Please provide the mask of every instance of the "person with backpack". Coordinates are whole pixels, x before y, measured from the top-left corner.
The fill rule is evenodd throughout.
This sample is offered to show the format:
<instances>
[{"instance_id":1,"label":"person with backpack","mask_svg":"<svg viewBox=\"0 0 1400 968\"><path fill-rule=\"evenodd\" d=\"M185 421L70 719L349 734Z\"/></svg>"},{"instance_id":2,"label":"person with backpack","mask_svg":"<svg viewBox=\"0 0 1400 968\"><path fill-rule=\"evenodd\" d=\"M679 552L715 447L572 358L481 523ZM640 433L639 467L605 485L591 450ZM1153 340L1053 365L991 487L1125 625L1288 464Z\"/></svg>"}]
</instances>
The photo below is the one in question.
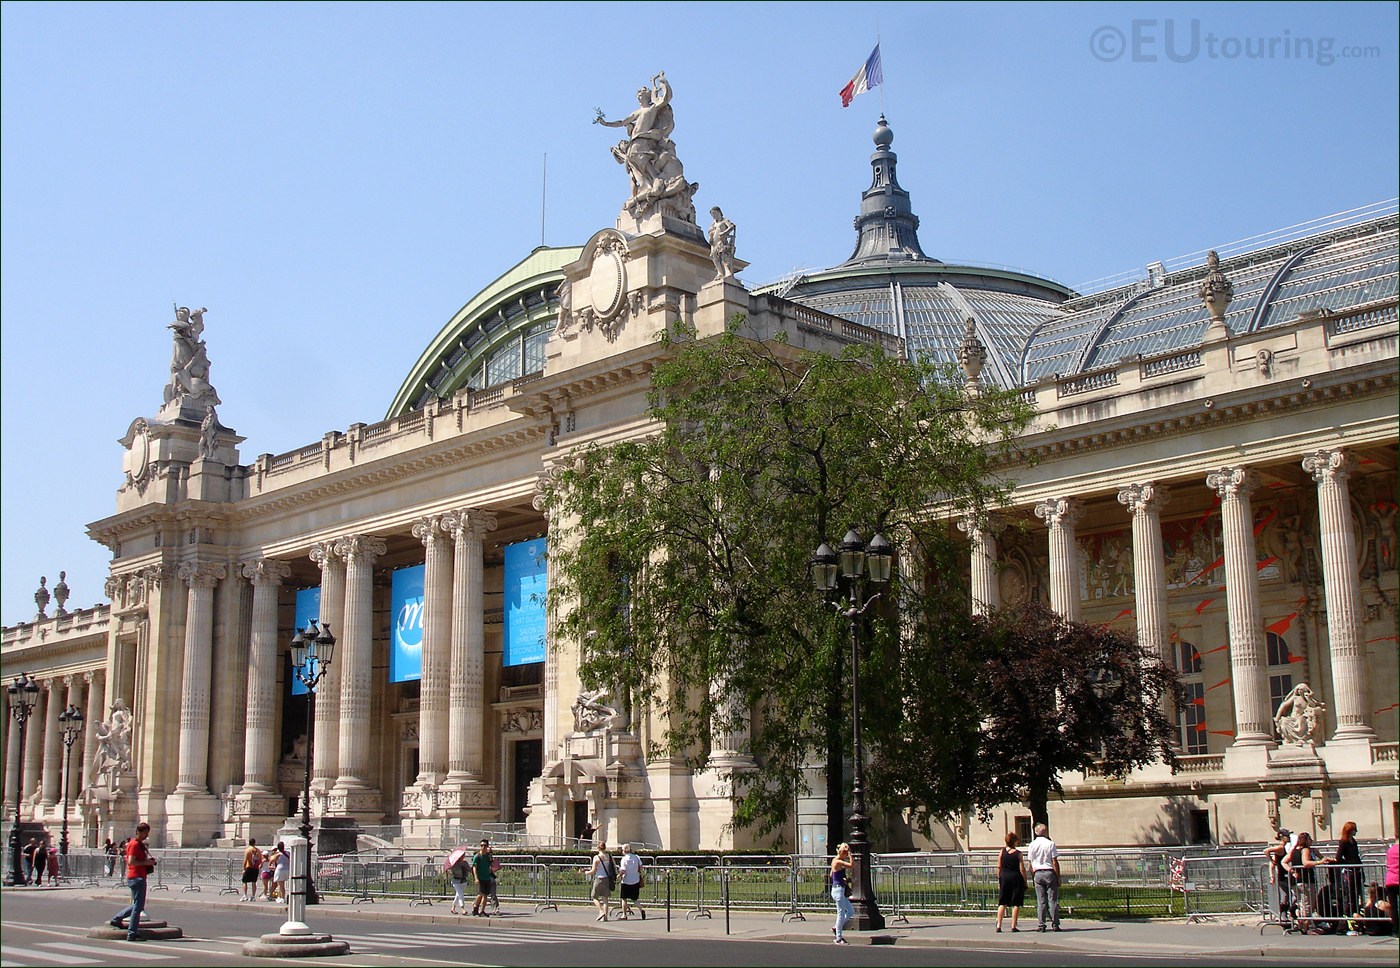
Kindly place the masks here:
<instances>
[{"instance_id":1,"label":"person with backpack","mask_svg":"<svg viewBox=\"0 0 1400 968\"><path fill-rule=\"evenodd\" d=\"M595 920L607 922L610 910L610 898L616 879L616 867L611 856L607 851L605 842L599 841L596 845L596 852L588 872L591 879L590 897L599 913Z\"/></svg>"},{"instance_id":2,"label":"person with backpack","mask_svg":"<svg viewBox=\"0 0 1400 968\"><path fill-rule=\"evenodd\" d=\"M485 916L487 903L493 892L493 885L495 874L493 867L494 860L489 842L483 839L480 843L478 851L473 855L471 862L477 885L477 896L473 904L471 912L473 916Z\"/></svg>"}]
</instances>

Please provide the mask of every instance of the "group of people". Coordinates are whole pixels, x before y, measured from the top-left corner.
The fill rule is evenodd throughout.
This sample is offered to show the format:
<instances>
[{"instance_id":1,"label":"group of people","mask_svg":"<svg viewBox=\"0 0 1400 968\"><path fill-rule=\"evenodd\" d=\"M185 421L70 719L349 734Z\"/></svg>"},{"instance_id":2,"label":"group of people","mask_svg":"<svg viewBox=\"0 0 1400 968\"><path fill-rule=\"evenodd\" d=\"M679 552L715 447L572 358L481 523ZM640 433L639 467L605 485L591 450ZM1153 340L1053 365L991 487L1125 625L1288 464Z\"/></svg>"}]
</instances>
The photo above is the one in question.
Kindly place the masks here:
<instances>
[{"instance_id":1,"label":"group of people","mask_svg":"<svg viewBox=\"0 0 1400 968\"><path fill-rule=\"evenodd\" d=\"M1264 850L1269 862L1269 880L1277 889L1280 920L1292 930L1318 935L1336 933L1388 935L1396 932L1397 889L1400 885L1400 842L1392 843L1387 850L1384 886L1373 882L1366 885L1357 838L1357 823L1345 822L1332 858L1328 859L1309 833L1279 829L1277 842Z\"/></svg>"},{"instance_id":2,"label":"group of people","mask_svg":"<svg viewBox=\"0 0 1400 968\"><path fill-rule=\"evenodd\" d=\"M56 883L59 873L59 864L57 851L36 837L31 837L21 850L21 854L24 864L25 883L34 886L42 886L46 873L51 884Z\"/></svg>"},{"instance_id":3,"label":"group of people","mask_svg":"<svg viewBox=\"0 0 1400 968\"><path fill-rule=\"evenodd\" d=\"M497 877L501 868L500 862L495 856L488 840L483 839L469 859L464 846L450 856L447 871L455 895L451 910L455 914L466 915L465 887L470 882L475 882L476 896L470 911L471 916L486 916L488 901L493 913L500 913L496 887Z\"/></svg>"},{"instance_id":4,"label":"group of people","mask_svg":"<svg viewBox=\"0 0 1400 968\"><path fill-rule=\"evenodd\" d=\"M590 897L598 913L596 920L607 922L611 915L611 894L618 889L621 902L619 918L623 920L629 919L634 909L642 920L646 920L646 913L639 901L641 888L644 882L643 863L630 843L622 844L622 858L616 862L603 841L596 843L596 850L586 874L590 879Z\"/></svg>"},{"instance_id":5,"label":"group of people","mask_svg":"<svg viewBox=\"0 0 1400 968\"><path fill-rule=\"evenodd\" d=\"M1035 890L1037 909L1037 930L1044 933L1048 928L1060 932L1059 899L1061 876L1057 845L1049 836L1047 824L1035 825L1033 839L1024 852L1020 848L1019 836L1014 832L1008 832L998 860L998 885L999 889L996 932L1001 934L1007 910L1011 912L1011 932L1018 932L1019 911L1024 902L1028 883L1027 870Z\"/></svg>"},{"instance_id":6,"label":"group of people","mask_svg":"<svg viewBox=\"0 0 1400 968\"><path fill-rule=\"evenodd\" d=\"M287 884L290 874L290 855L283 842L279 842L274 848L265 851L258 847L256 838L249 838L244 854L240 900L249 902L258 900L260 889L263 900L268 901L286 900L287 895Z\"/></svg>"}]
</instances>

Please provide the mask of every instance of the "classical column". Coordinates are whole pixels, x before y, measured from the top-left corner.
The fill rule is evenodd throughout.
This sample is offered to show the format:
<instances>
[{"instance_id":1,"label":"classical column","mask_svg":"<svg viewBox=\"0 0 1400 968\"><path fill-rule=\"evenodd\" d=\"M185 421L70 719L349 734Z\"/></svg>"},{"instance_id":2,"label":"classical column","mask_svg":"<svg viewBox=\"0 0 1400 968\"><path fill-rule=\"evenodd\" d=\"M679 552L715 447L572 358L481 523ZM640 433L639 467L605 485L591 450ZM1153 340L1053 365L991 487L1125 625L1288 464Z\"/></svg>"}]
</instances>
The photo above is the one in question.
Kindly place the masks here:
<instances>
[{"instance_id":1,"label":"classical column","mask_svg":"<svg viewBox=\"0 0 1400 968\"><path fill-rule=\"evenodd\" d=\"M69 801L76 801L80 793L80 789L85 748L87 740L87 730L83 729L76 738L68 755L67 786ZM76 674L70 677L68 693L69 702L83 713L85 724L89 716L90 702L89 698L91 683L89 674Z\"/></svg>"},{"instance_id":2,"label":"classical column","mask_svg":"<svg viewBox=\"0 0 1400 968\"><path fill-rule=\"evenodd\" d=\"M1223 467L1207 476L1206 483L1221 497L1221 506L1231 664L1236 726L1235 746L1274 745L1272 718L1269 702L1266 657L1257 579L1257 556L1250 496L1258 484L1257 475L1246 466Z\"/></svg>"},{"instance_id":3,"label":"classical column","mask_svg":"<svg viewBox=\"0 0 1400 968\"><path fill-rule=\"evenodd\" d=\"M50 682L41 680L39 695L26 726L23 774L22 799L28 803L33 797L36 804L40 793L44 770L46 722L46 709L50 696ZM32 818L36 814L35 806L21 812Z\"/></svg>"},{"instance_id":4,"label":"classical column","mask_svg":"<svg viewBox=\"0 0 1400 968\"><path fill-rule=\"evenodd\" d=\"M334 665L341 668L340 720L339 725L339 775L335 783L334 791L346 793L373 789L369 774L370 764L372 676L372 574L374 561L387 550L384 540L371 536L349 536L336 541L336 553L344 558L346 567L344 619Z\"/></svg>"},{"instance_id":5,"label":"classical column","mask_svg":"<svg viewBox=\"0 0 1400 968\"><path fill-rule=\"evenodd\" d=\"M1362 620L1358 593L1360 582L1349 494L1349 478L1355 465L1354 459L1342 449L1329 449L1309 454L1301 463L1317 483L1329 647L1337 727L1331 741L1373 741L1377 736L1371 727L1362 632Z\"/></svg>"},{"instance_id":6,"label":"classical column","mask_svg":"<svg viewBox=\"0 0 1400 968\"><path fill-rule=\"evenodd\" d=\"M1001 605L997 569L997 550L996 535L1001 529L1001 522L990 515L968 515L959 520L958 525L969 537L971 556L971 584L972 614L987 616Z\"/></svg>"},{"instance_id":7,"label":"classical column","mask_svg":"<svg viewBox=\"0 0 1400 968\"><path fill-rule=\"evenodd\" d=\"M1173 665L1167 617L1166 588L1164 550L1160 522L1160 511L1169 499L1168 489L1152 482L1127 485L1118 491L1118 500L1133 515L1132 526L1134 561L1134 580L1138 641L1143 648L1159 656L1169 665Z\"/></svg>"},{"instance_id":8,"label":"classical column","mask_svg":"<svg viewBox=\"0 0 1400 968\"><path fill-rule=\"evenodd\" d=\"M452 540L442 529L442 516L430 516L415 521L411 532L425 545L425 560L419 720L419 772L414 784L435 787L442 782L448 770L449 748L449 669L451 644L453 557Z\"/></svg>"},{"instance_id":9,"label":"classical column","mask_svg":"<svg viewBox=\"0 0 1400 968\"><path fill-rule=\"evenodd\" d=\"M44 719L43 767L42 782L42 804L47 807L56 805L59 800L62 752L61 727L57 716L66 709L67 691L67 677L55 677L47 681L47 701Z\"/></svg>"},{"instance_id":10,"label":"classical column","mask_svg":"<svg viewBox=\"0 0 1400 968\"><path fill-rule=\"evenodd\" d=\"M313 763L313 791L323 794L333 786L339 774L339 744L342 661L333 661L317 689L315 708L315 753ZM314 545L308 557L321 568L320 605L320 619L331 624L333 634L340 638L343 633L345 578L345 561L335 552L335 542L328 541Z\"/></svg>"},{"instance_id":11,"label":"classical column","mask_svg":"<svg viewBox=\"0 0 1400 968\"><path fill-rule=\"evenodd\" d=\"M450 711L449 718L448 785L459 787L469 782L480 781L484 770L484 722L486 705L484 691L484 536L498 527L496 515L484 511L467 509L444 516L442 527L455 540L452 579L452 614L450 648Z\"/></svg>"},{"instance_id":12,"label":"classical column","mask_svg":"<svg viewBox=\"0 0 1400 968\"><path fill-rule=\"evenodd\" d=\"M9 712L7 707L4 713L8 727L6 735L6 744L7 750L5 776L3 809L7 817L12 810L22 780L24 751L19 747L19 729Z\"/></svg>"},{"instance_id":13,"label":"classical column","mask_svg":"<svg viewBox=\"0 0 1400 968\"><path fill-rule=\"evenodd\" d=\"M241 575L251 581L253 589L252 618L249 649L243 792L260 794L271 793L277 790L276 772L278 745L275 727L278 686L278 597L281 584L290 574L290 565L282 561L262 558L242 563Z\"/></svg>"},{"instance_id":14,"label":"classical column","mask_svg":"<svg viewBox=\"0 0 1400 968\"><path fill-rule=\"evenodd\" d=\"M209 742L214 585L226 576L226 568L222 563L204 562L186 562L179 565L178 575L188 586L181 693L178 781L174 794L208 793L207 778Z\"/></svg>"},{"instance_id":15,"label":"classical column","mask_svg":"<svg viewBox=\"0 0 1400 968\"><path fill-rule=\"evenodd\" d=\"M719 721L712 718L710 731L711 749L706 764L707 769L724 771L751 768L755 765L749 750L752 726L750 708L739 699L729 694L732 687L727 675L721 675L711 686L710 693ZM617 696L614 701L620 703L623 697Z\"/></svg>"},{"instance_id":16,"label":"classical column","mask_svg":"<svg viewBox=\"0 0 1400 968\"><path fill-rule=\"evenodd\" d=\"M1068 621L1078 621L1080 616L1079 566L1076 527L1084 512L1083 504L1075 498L1053 498L1041 502L1035 508L1036 515L1046 521L1049 529L1049 560L1051 605L1054 610Z\"/></svg>"},{"instance_id":17,"label":"classical column","mask_svg":"<svg viewBox=\"0 0 1400 968\"><path fill-rule=\"evenodd\" d=\"M106 704L106 669L99 668L85 674L88 680L87 699L88 705L83 709L85 720L85 734L81 767L81 785L85 787L92 780L96 763L99 744L96 733L98 723L108 720Z\"/></svg>"}]
</instances>

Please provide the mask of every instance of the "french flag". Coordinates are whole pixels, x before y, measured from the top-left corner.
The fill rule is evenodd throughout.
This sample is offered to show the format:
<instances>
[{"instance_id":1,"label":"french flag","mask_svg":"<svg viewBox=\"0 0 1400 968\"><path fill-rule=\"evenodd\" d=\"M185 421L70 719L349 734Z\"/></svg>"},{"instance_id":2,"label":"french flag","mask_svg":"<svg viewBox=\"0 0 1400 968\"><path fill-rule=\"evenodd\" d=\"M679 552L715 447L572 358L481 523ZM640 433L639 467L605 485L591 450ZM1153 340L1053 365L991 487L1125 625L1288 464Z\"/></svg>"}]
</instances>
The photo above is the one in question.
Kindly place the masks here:
<instances>
[{"instance_id":1,"label":"french flag","mask_svg":"<svg viewBox=\"0 0 1400 968\"><path fill-rule=\"evenodd\" d=\"M878 42L871 54L857 73L839 93L843 108L850 105L855 96L865 93L882 82L880 48Z\"/></svg>"}]
</instances>

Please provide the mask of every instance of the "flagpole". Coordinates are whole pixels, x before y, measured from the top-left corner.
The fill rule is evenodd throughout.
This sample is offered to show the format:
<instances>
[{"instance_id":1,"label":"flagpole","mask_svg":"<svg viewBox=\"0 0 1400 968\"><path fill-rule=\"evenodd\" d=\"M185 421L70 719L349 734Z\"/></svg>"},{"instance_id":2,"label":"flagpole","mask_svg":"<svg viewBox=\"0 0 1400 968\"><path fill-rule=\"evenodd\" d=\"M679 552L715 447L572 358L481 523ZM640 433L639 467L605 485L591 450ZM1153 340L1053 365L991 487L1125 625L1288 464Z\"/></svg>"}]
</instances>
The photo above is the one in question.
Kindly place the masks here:
<instances>
[{"instance_id":1,"label":"flagpole","mask_svg":"<svg viewBox=\"0 0 1400 968\"><path fill-rule=\"evenodd\" d=\"M545 243L546 190L547 178L547 152L543 154L542 165L542 189L541 212L541 229L540 246L543 247Z\"/></svg>"},{"instance_id":2,"label":"flagpole","mask_svg":"<svg viewBox=\"0 0 1400 968\"><path fill-rule=\"evenodd\" d=\"M885 116L885 107L883 94L884 90L883 71L883 55L882 40L877 20L877 49L880 50L881 74L880 94L881 106L881 116Z\"/></svg>"}]
</instances>

